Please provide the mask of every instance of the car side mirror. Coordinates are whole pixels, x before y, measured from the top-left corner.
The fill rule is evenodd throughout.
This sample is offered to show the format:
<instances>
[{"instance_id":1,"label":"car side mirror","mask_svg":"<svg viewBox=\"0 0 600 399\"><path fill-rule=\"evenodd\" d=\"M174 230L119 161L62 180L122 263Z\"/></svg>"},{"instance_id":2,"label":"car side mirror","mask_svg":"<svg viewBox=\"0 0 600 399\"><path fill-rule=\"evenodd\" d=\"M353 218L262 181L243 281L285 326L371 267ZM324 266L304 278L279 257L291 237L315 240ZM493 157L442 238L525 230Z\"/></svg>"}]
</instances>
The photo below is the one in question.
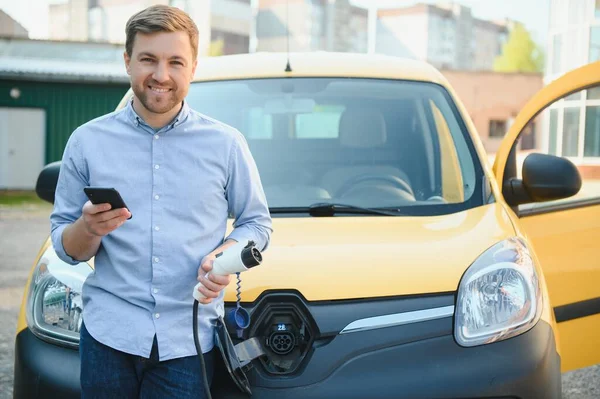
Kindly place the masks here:
<instances>
[{"instance_id":1,"label":"car side mirror","mask_svg":"<svg viewBox=\"0 0 600 399\"><path fill-rule=\"evenodd\" d=\"M579 172L575 165L567 159L551 155L534 153L527 156L523 163L522 172L523 179L511 178L507 179L504 183L503 192L508 205L515 206L528 203L549 201L566 198L570 197L578 193L582 184L582 180Z\"/></svg>"},{"instance_id":2,"label":"car side mirror","mask_svg":"<svg viewBox=\"0 0 600 399\"><path fill-rule=\"evenodd\" d=\"M55 192L59 174L60 170L61 161L56 161L45 166L40 173L37 180L36 187L36 193L40 199L44 200L51 203L54 203L55 197Z\"/></svg>"}]
</instances>

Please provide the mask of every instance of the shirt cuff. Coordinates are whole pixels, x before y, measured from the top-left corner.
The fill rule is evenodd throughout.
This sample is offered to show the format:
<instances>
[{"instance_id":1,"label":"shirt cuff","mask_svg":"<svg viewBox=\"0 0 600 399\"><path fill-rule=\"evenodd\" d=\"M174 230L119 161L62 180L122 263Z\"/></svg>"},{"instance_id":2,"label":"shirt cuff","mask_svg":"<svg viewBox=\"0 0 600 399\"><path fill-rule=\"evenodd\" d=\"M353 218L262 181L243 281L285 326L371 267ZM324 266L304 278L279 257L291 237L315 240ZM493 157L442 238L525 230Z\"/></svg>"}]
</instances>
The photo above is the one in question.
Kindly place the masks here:
<instances>
[{"instance_id":1,"label":"shirt cuff","mask_svg":"<svg viewBox=\"0 0 600 399\"><path fill-rule=\"evenodd\" d=\"M232 232L226 239L232 239L238 242L242 242L246 243L250 240L254 241L257 248L262 251L264 246L264 243L257 239L249 228L243 226L235 229Z\"/></svg>"},{"instance_id":2,"label":"shirt cuff","mask_svg":"<svg viewBox=\"0 0 600 399\"><path fill-rule=\"evenodd\" d=\"M67 263L71 265L76 265L83 262L73 258L69 255L66 252L63 245L62 240L63 230L70 224L62 224L55 229L51 234L53 247L55 252L60 259Z\"/></svg>"}]
</instances>

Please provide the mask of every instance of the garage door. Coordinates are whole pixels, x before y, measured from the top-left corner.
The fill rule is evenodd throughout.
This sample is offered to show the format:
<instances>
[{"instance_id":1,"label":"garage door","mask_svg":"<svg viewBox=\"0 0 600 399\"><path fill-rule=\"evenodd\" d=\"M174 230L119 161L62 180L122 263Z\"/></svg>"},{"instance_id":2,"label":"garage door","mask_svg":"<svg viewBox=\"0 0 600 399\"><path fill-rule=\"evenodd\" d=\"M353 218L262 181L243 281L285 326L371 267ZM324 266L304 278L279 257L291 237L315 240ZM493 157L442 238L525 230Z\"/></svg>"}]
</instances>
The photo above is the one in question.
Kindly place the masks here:
<instances>
[{"instance_id":1,"label":"garage door","mask_svg":"<svg viewBox=\"0 0 600 399\"><path fill-rule=\"evenodd\" d=\"M34 189L38 175L45 163L45 151L46 131L45 113L44 109L24 108L14 108L0 107L0 189L22 189L27 190Z\"/></svg>"}]
</instances>

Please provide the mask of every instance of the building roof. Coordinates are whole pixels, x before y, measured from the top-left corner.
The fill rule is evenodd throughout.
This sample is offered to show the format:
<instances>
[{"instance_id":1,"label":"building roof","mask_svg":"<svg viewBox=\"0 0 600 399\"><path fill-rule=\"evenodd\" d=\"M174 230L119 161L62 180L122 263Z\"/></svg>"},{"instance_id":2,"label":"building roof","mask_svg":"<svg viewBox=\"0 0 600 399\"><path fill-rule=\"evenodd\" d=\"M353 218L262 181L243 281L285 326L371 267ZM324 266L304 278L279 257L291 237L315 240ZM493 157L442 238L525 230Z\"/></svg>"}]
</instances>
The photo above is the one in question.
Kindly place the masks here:
<instances>
[{"instance_id":1,"label":"building roof","mask_svg":"<svg viewBox=\"0 0 600 399\"><path fill-rule=\"evenodd\" d=\"M124 65L123 58L124 46L107 43L58 41L0 37L0 77L19 79L113 82L125 83L129 81Z\"/></svg>"},{"instance_id":2,"label":"building roof","mask_svg":"<svg viewBox=\"0 0 600 399\"><path fill-rule=\"evenodd\" d=\"M377 15L381 18L397 16L403 15L418 14L423 14L434 13L443 17L448 18L453 15L451 10L434 5L428 4L419 3L412 6L393 8L386 9L382 9L378 10Z\"/></svg>"},{"instance_id":3,"label":"building roof","mask_svg":"<svg viewBox=\"0 0 600 399\"><path fill-rule=\"evenodd\" d=\"M474 18L474 25L480 28L490 30L494 30L499 32L508 33L508 28L511 22L509 20L503 21L497 21L485 20Z\"/></svg>"},{"instance_id":4,"label":"building roof","mask_svg":"<svg viewBox=\"0 0 600 399\"><path fill-rule=\"evenodd\" d=\"M6 34L12 37L28 37L28 31L17 21L13 18L7 13L0 8L0 20L5 26L0 27L0 34Z\"/></svg>"},{"instance_id":5,"label":"building roof","mask_svg":"<svg viewBox=\"0 0 600 399\"><path fill-rule=\"evenodd\" d=\"M87 81L106 82L125 83L129 81L123 63L119 65L108 63L76 62L71 62L55 60L33 60L29 58L5 58L0 56L0 78L10 78L40 80L73 81Z\"/></svg>"},{"instance_id":6,"label":"building roof","mask_svg":"<svg viewBox=\"0 0 600 399\"><path fill-rule=\"evenodd\" d=\"M230 55L218 57L200 57L196 73L196 80L220 80L249 78L317 76L322 77L331 76L414 80L429 81L444 84L445 80L437 70L425 62L377 54L366 54L323 52L289 53L292 72L285 72L287 57L286 53L260 52L258 53ZM41 80L80 81L129 83L129 77L126 72L123 60L123 46L105 43L49 41L7 38L0 38L0 78L32 79Z\"/></svg>"}]
</instances>

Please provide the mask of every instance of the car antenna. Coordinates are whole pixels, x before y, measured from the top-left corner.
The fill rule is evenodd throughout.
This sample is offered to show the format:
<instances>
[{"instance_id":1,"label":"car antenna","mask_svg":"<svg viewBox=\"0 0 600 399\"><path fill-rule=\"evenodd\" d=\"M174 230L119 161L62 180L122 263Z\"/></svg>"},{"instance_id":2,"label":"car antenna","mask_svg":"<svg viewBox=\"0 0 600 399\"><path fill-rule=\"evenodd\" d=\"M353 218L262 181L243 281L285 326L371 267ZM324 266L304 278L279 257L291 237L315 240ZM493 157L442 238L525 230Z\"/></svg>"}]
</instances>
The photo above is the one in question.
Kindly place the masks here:
<instances>
[{"instance_id":1,"label":"car antenna","mask_svg":"<svg viewBox=\"0 0 600 399\"><path fill-rule=\"evenodd\" d=\"M287 51L287 62L285 70L285 72L292 72L290 61L289 42L290 38L289 19L289 0L286 0L286 21Z\"/></svg>"}]
</instances>

